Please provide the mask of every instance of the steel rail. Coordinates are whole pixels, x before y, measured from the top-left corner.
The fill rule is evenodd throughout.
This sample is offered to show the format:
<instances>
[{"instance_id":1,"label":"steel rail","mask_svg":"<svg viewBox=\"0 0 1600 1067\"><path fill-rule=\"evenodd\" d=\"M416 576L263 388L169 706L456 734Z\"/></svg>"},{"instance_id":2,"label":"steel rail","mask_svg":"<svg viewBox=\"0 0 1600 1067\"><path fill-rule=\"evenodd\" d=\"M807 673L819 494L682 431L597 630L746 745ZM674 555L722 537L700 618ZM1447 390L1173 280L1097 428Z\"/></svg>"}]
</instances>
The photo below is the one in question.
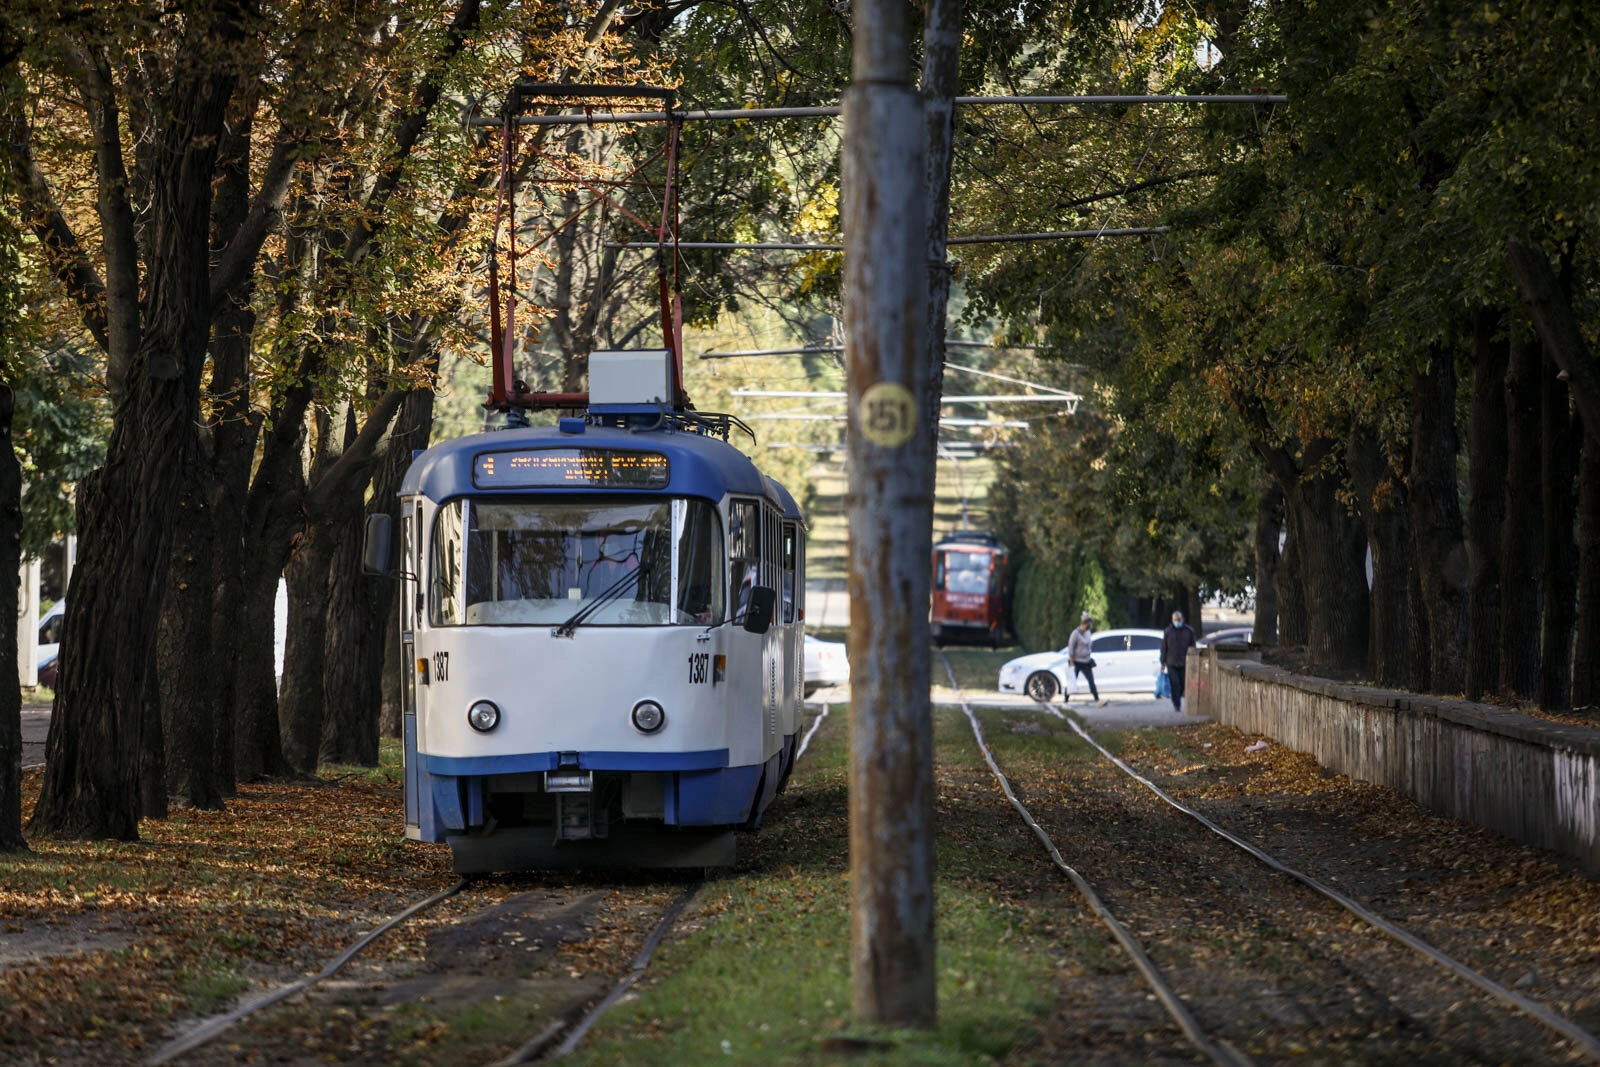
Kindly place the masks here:
<instances>
[{"instance_id":1,"label":"steel rail","mask_svg":"<svg viewBox=\"0 0 1600 1067\"><path fill-rule=\"evenodd\" d=\"M831 705L827 703L822 703L822 710L813 721L807 732L803 735L795 756L795 764L805 754L813 738L825 719L829 716Z\"/></svg>"},{"instance_id":2,"label":"steel rail","mask_svg":"<svg viewBox=\"0 0 1600 1067\"><path fill-rule=\"evenodd\" d=\"M1202 814L1178 801L1101 745L1071 717L1048 705L1040 706L1066 723L1103 756L1167 804L1190 817L1269 867L1294 879L1458 977L1476 986L1481 990L1527 1014L1572 1042L1593 1060L1600 1062L1600 1038L1544 1006L1509 989L1458 961L1396 924L1378 915L1342 893L1311 876L1285 865L1258 847L1223 828Z\"/></svg>"},{"instance_id":3,"label":"steel rail","mask_svg":"<svg viewBox=\"0 0 1600 1067\"><path fill-rule=\"evenodd\" d=\"M211 1042L240 1020L276 1004L334 975L370 944L396 926L458 893L470 883L464 878L449 888L417 902L386 921L354 942L318 972L279 989L262 999L207 1020L194 1030L157 1050L145 1063L151 1067L169 1062L177 1056Z\"/></svg>"},{"instance_id":4,"label":"steel rail","mask_svg":"<svg viewBox=\"0 0 1600 1067\"><path fill-rule=\"evenodd\" d=\"M1006 106L1188 104L1279 104L1288 102L1288 96L1280 94L1170 94L1162 95L975 96L954 98L957 106ZM671 111L671 117L681 121L737 121L840 116L843 109L838 105L766 108L747 108ZM600 112L547 115L515 115L511 121L518 126L615 124L665 122L669 115L662 111L646 112ZM474 115L466 121L469 126L504 127L505 119Z\"/></svg>"},{"instance_id":5,"label":"steel rail","mask_svg":"<svg viewBox=\"0 0 1600 1067\"><path fill-rule=\"evenodd\" d=\"M548 1059L562 1058L572 1053L600 1018L622 998L644 974L655 951L666 934L705 883L700 879L689 887L657 923L631 964L629 971L620 978L606 995L572 1025L562 1020L554 1021L521 1046L500 1060L494 1062L490 1067L511 1067L542 1058L545 1051L565 1032L560 1044L550 1051ZM824 704L823 709L803 739L795 757L796 764L804 753L812 737L828 715L829 706Z\"/></svg>"},{"instance_id":6,"label":"steel rail","mask_svg":"<svg viewBox=\"0 0 1600 1067\"><path fill-rule=\"evenodd\" d=\"M559 1021L552 1023L532 1039L502 1059L494 1062L493 1067L510 1067L540 1058L557 1036L565 1030L565 1036L549 1055L550 1059L563 1058L574 1051L598 1020L620 1000L644 974L655 951L666 934L705 883L702 879L691 884L655 925L641 949L631 963L629 971L618 980L604 997L568 1028L566 1023Z\"/></svg>"},{"instance_id":7,"label":"steel rail","mask_svg":"<svg viewBox=\"0 0 1600 1067\"><path fill-rule=\"evenodd\" d=\"M939 655L957 700L968 720L983 757L1005 796L1046 849L1054 865L1069 877L1094 913L1110 931L1185 1037L1201 1052L1220 1067L1238 1067L1252 1063L1249 1059L1225 1042L1213 1043L1204 1033L1188 1008L1161 976L1155 965L1127 929L1109 910L1087 880L1065 861L1048 833L1036 822L1027 808L1016 796L1006 776L995 760L970 705L965 699L946 655L941 650Z\"/></svg>"}]
</instances>

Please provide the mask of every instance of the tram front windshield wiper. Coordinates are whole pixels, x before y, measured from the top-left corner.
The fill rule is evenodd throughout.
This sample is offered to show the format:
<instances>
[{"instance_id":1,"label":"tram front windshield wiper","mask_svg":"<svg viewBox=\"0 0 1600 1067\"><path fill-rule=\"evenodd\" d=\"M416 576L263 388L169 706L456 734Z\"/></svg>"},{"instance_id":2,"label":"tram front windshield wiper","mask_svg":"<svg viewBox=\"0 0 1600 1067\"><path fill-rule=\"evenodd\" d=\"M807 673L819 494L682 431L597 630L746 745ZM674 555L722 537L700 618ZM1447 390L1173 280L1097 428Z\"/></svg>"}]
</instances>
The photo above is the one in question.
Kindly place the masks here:
<instances>
[{"instance_id":1,"label":"tram front windshield wiper","mask_svg":"<svg viewBox=\"0 0 1600 1067\"><path fill-rule=\"evenodd\" d=\"M629 591L631 586L639 581L643 566L625 573L604 590L592 601L581 608L564 622L552 630L553 637L572 637L576 629L601 607Z\"/></svg>"}]
</instances>

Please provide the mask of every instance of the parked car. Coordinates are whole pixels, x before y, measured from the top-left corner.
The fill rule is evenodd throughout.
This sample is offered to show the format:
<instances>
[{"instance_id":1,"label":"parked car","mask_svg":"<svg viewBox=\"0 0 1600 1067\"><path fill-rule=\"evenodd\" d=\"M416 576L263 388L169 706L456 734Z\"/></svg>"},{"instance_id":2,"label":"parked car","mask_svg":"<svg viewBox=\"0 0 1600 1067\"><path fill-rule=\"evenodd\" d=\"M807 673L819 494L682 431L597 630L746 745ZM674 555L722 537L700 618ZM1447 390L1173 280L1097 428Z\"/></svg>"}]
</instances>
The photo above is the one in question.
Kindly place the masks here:
<instances>
[{"instance_id":1,"label":"parked car","mask_svg":"<svg viewBox=\"0 0 1600 1067\"><path fill-rule=\"evenodd\" d=\"M65 601L63 597L54 603L39 620L37 660L38 668L38 684L53 689L56 679L60 637L64 622Z\"/></svg>"},{"instance_id":2,"label":"parked car","mask_svg":"<svg viewBox=\"0 0 1600 1067\"><path fill-rule=\"evenodd\" d=\"M1091 643L1097 687L1102 692L1154 692L1159 668L1161 631L1144 629L1117 629L1094 634ZM1050 701L1060 694L1071 695L1089 692L1087 681L1077 677L1067 657L1067 648L1037 653L1011 660L1001 667L998 686L1001 692L1025 693L1037 700Z\"/></svg>"},{"instance_id":3,"label":"parked car","mask_svg":"<svg viewBox=\"0 0 1600 1067\"><path fill-rule=\"evenodd\" d=\"M847 648L843 643L823 641L807 633L804 639L804 693L808 696L821 688L848 684L850 676Z\"/></svg>"},{"instance_id":4,"label":"parked car","mask_svg":"<svg viewBox=\"0 0 1600 1067\"><path fill-rule=\"evenodd\" d=\"M1205 634L1199 641L1202 646L1215 643L1234 642L1250 643L1253 639L1253 629L1249 627L1238 627L1219 630Z\"/></svg>"}]
</instances>

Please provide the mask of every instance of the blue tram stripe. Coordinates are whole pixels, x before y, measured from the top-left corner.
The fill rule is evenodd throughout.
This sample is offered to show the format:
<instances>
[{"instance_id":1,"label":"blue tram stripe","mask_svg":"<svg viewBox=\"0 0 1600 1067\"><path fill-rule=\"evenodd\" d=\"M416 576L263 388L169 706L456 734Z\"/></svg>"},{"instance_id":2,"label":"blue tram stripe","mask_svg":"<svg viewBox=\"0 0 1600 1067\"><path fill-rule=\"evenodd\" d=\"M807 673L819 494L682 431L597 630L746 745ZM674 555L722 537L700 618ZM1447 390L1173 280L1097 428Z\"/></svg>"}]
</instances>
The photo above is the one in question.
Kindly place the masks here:
<instances>
[{"instance_id":1,"label":"blue tram stripe","mask_svg":"<svg viewBox=\"0 0 1600 1067\"><path fill-rule=\"evenodd\" d=\"M729 749L719 749L660 753L646 752L586 751L578 753L578 769L616 771L682 771L718 769L729 767ZM475 757L454 757L426 754L418 756L421 770L433 775L472 776L522 773L555 770L560 766L560 753L542 752Z\"/></svg>"}]
</instances>

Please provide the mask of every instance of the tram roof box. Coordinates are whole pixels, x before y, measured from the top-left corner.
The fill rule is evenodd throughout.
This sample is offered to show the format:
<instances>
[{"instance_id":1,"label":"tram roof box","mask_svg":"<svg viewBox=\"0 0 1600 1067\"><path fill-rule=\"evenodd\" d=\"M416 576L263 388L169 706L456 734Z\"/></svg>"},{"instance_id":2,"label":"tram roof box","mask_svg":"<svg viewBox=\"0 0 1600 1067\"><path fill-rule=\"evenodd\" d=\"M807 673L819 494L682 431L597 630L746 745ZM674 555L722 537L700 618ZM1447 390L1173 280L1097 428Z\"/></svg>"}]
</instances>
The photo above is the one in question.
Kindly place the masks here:
<instances>
[{"instance_id":1,"label":"tram roof box","mask_svg":"<svg viewBox=\"0 0 1600 1067\"><path fill-rule=\"evenodd\" d=\"M593 351L589 358L589 410L602 414L656 413L664 407L670 409L673 403L673 356L669 349Z\"/></svg>"}]
</instances>

